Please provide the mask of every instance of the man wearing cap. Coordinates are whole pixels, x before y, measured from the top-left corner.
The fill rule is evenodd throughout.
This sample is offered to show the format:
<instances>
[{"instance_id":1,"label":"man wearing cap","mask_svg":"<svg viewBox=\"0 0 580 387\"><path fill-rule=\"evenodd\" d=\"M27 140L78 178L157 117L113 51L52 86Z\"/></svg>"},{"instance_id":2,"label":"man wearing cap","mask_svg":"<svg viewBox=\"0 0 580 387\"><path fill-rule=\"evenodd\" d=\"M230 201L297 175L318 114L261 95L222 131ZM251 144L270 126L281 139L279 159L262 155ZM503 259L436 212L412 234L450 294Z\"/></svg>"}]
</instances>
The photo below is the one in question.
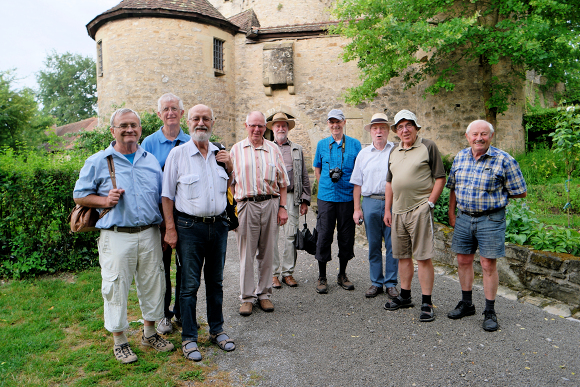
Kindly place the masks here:
<instances>
[{"instance_id":1,"label":"man wearing cap","mask_svg":"<svg viewBox=\"0 0 580 387\"><path fill-rule=\"evenodd\" d=\"M421 127L418 123L415 114L407 110L400 110L395 117L395 124L390 127L402 141L392 150L389 160L387 178L385 189L385 224L392 227L392 241L393 257L399 260L399 272L401 284L400 295L385 304L384 309L391 310L413 307L411 296L411 284L414 272L413 257L418 262L418 275L422 293L422 302L419 320L423 322L433 321L435 317L431 298L434 279L434 270L432 262L434 255L433 209L444 187L446 175L438 148L434 142L417 136Z\"/></svg>"},{"instance_id":2,"label":"man wearing cap","mask_svg":"<svg viewBox=\"0 0 580 387\"><path fill-rule=\"evenodd\" d=\"M278 243L274 243L274 250L273 263L274 267L273 288L281 288L279 276L282 275L282 282L291 287L299 286L292 275L296 264L297 255L294 242L298 226L299 215L303 215L307 213L311 195L309 177L304 160L302 147L298 144L291 142L288 138L288 132L295 127L295 121L290 119L283 113L276 113L271 121L266 124L267 128L273 131L274 141L281 151L290 183L287 188L287 204L288 222L282 226L284 251L281 256L279 252Z\"/></svg>"},{"instance_id":3,"label":"man wearing cap","mask_svg":"<svg viewBox=\"0 0 580 387\"><path fill-rule=\"evenodd\" d=\"M263 138L266 128L266 118L262 112L255 111L248 114L245 124L248 137L234 145L230 151L235 182L234 197L237 203L239 226L236 233L240 259L240 283L242 304L239 311L240 315L247 316L252 314L253 304L257 299L259 307L266 312L274 312L274 306L270 299L272 294L273 262L274 246L277 242L278 225L284 225L288 219L286 187L289 183L282 155L277 145ZM254 280L254 260L258 260L258 284Z\"/></svg>"},{"instance_id":4,"label":"man wearing cap","mask_svg":"<svg viewBox=\"0 0 580 387\"><path fill-rule=\"evenodd\" d=\"M338 109L333 109L328 113L327 122L331 136L318 142L313 164L318 184L318 195L317 199L318 209L317 225L318 239L315 256L319 265L319 277L317 282L316 291L320 294L328 294L328 285L326 271L327 262L331 261L331 247L335 225L337 230L339 269L337 280L338 285L347 290L354 290L354 284L347 278L346 271L348 261L354 257L354 243L355 225L352 218L354 212L353 191L353 185L350 181L356 158L361 149L361 145L359 141L344 134L346 119L342 111Z\"/></svg>"},{"instance_id":5,"label":"man wearing cap","mask_svg":"<svg viewBox=\"0 0 580 387\"><path fill-rule=\"evenodd\" d=\"M180 125L180 121L184 114L184 109L182 99L171 93L166 93L159 98L158 102L157 113L158 117L162 120L163 124L159 130L145 138L141 145L143 149L154 155L163 170L169 152L175 147L186 143L190 140L190 136L182 131ZM181 276L181 267L178 262L176 266L175 301L173 312L170 309L172 290L170 271L173 248L164 244L163 257L163 261L165 274L166 288L164 300L164 318L157 323L156 331L160 334L170 334L173 330L171 320L174 315L179 323L181 318L179 308L179 292ZM161 230L163 235L165 232L165 226Z\"/></svg>"},{"instance_id":6,"label":"man wearing cap","mask_svg":"<svg viewBox=\"0 0 580 387\"><path fill-rule=\"evenodd\" d=\"M371 133L372 144L365 148L358 154L350 181L354 186L353 192L354 204L354 210L353 219L356 224L361 225L364 218L369 251L369 264L371 285L365 294L368 299L383 293L383 286L389 297L396 298L399 294L396 288L398 269L398 261L392 257L391 240L391 227L386 226L383 220L385 207L385 188L389 155L395 144L388 141L389 125L387 116L383 113L378 113L373 115L370 123L363 128ZM385 247L385 263L383 272L382 246L383 238ZM361 210L361 193L363 197Z\"/></svg>"},{"instance_id":7,"label":"man wearing cap","mask_svg":"<svg viewBox=\"0 0 580 387\"><path fill-rule=\"evenodd\" d=\"M470 146L459 152L454 160L447 184L451 191L449 201L449 223L454 229L452 244L452 250L457 253L458 274L462 291L462 299L454 309L447 314L449 318L456 319L475 314L475 307L472 302L472 288L474 276L473 265L475 252L479 247L480 261L482 269L485 300L484 320L482 326L485 331L495 331L499 328L494 306L499 281L497 269L497 258L505 256L505 233L506 227L505 208L510 198L522 198L527 196L527 187L517 161L507 153L490 145L494 134L493 126L489 122L477 119L468 125L465 135ZM455 209L459 210L456 216Z\"/></svg>"}]
</instances>

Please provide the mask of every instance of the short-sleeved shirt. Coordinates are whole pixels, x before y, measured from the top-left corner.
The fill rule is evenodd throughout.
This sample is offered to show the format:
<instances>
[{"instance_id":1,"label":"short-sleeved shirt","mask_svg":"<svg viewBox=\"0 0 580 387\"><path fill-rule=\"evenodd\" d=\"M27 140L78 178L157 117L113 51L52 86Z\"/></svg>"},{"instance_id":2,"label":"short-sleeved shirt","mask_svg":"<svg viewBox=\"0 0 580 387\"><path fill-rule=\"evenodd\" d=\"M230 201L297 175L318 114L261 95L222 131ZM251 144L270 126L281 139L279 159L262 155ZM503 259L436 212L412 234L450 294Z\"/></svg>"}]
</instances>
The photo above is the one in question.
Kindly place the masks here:
<instances>
[{"instance_id":1,"label":"short-sleeved shirt","mask_svg":"<svg viewBox=\"0 0 580 387\"><path fill-rule=\"evenodd\" d=\"M349 136L343 135L343 142L339 145L332 136L319 141L317 145L313 166L321 169L321 176L318 185L318 199L330 202L348 202L353 200L353 190L354 186L349 182L352 174L357 156L361 150L361 146L360 141ZM339 181L335 183L331 180L329 172L336 167L341 168L343 173Z\"/></svg>"},{"instance_id":2,"label":"short-sleeved shirt","mask_svg":"<svg viewBox=\"0 0 580 387\"><path fill-rule=\"evenodd\" d=\"M372 144L365 148L358 154L350 181L352 184L361 186L361 196L380 195L384 195L385 189L388 166L389 156L391 151L396 145L392 142L388 141L383 150L379 150Z\"/></svg>"},{"instance_id":3,"label":"short-sleeved shirt","mask_svg":"<svg viewBox=\"0 0 580 387\"><path fill-rule=\"evenodd\" d=\"M393 203L392 212L396 214L401 214L412 210L427 202L430 195L434 187L435 179L446 177L444 166L440 154L436 145L433 141L418 137L413 145L409 149L404 149L401 143L391 151L389 162L389 166L387 176L387 182L391 182L393 194Z\"/></svg>"},{"instance_id":4,"label":"short-sleeved shirt","mask_svg":"<svg viewBox=\"0 0 580 387\"><path fill-rule=\"evenodd\" d=\"M166 197L175 202L175 208L179 211L193 216L204 217L217 216L224 212L227 202L227 184L229 176L223 167L219 166L215 158L215 153L220 150L213 144L209 142L207 158L204 158L194 142L190 140L184 145L174 148L167 157L163 178L163 189L162 196Z\"/></svg>"},{"instance_id":5,"label":"short-sleeved shirt","mask_svg":"<svg viewBox=\"0 0 580 387\"><path fill-rule=\"evenodd\" d=\"M280 195L280 189L288 186L289 182L282 155L277 145L265 139L260 147L254 147L247 137L233 146L230 152L230 156L232 160L235 183L235 189L234 198L238 201L245 198L261 195Z\"/></svg>"},{"instance_id":6,"label":"short-sleeved shirt","mask_svg":"<svg viewBox=\"0 0 580 387\"><path fill-rule=\"evenodd\" d=\"M125 190L118 203L104 216L96 223L96 228L105 229L115 226L122 227L135 227L162 223L162 218L159 206L161 202L162 178L162 172L158 162L154 155L146 151L139 145L132 164L125 156L114 149L115 142L114 140L108 148L89 157L81 170L73 192L73 198L82 198L92 194L100 196L108 196L109 191L113 188L106 159L108 155L113 155L117 188Z\"/></svg>"},{"instance_id":7,"label":"short-sleeved shirt","mask_svg":"<svg viewBox=\"0 0 580 387\"><path fill-rule=\"evenodd\" d=\"M475 160L470 147L460 151L455 158L452 167L446 186L455 191L457 206L460 210L471 212L481 212L504 207L508 204L508 196L512 196L522 194L527 191L526 184L517 161L507 153L497 148L490 146L485 154Z\"/></svg>"},{"instance_id":8,"label":"short-sleeved shirt","mask_svg":"<svg viewBox=\"0 0 580 387\"><path fill-rule=\"evenodd\" d=\"M145 151L152 153L157 159L162 169L163 169L167 158L170 152L176 145L177 141L180 141L180 145L187 143L190 139L189 135L185 133L181 129L177 137L172 141L167 139L162 131L163 127L161 127L158 131L146 137L141 144Z\"/></svg>"}]
</instances>

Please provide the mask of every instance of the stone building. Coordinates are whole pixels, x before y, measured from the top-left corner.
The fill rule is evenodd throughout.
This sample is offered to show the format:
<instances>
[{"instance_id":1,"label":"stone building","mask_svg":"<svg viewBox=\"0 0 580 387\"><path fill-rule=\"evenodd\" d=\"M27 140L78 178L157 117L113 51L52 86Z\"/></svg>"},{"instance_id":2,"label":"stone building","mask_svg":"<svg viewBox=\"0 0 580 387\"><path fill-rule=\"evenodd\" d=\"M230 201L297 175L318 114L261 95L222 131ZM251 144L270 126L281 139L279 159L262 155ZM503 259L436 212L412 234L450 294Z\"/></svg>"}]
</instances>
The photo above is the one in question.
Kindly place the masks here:
<instances>
[{"instance_id":1,"label":"stone building","mask_svg":"<svg viewBox=\"0 0 580 387\"><path fill-rule=\"evenodd\" d=\"M326 125L326 113L333 108L341 108L347 116L346 134L358 138L363 144L370 143L370 135L362 129L374 113L384 111L391 119L399 109L414 110L422 126L421 135L435 141L443 154L454 154L466 146L463 134L468 122L485 116L481 92L481 81L477 65L466 66L455 77L455 91L422 98L430 80L404 91L401 80L395 79L379 90L379 96L374 101L353 106L346 105L342 97L346 90L359 82L356 63L345 63L339 58L346 39L326 33L326 29L332 22L329 10L332 0L188 0L123 0L115 7L99 15L87 24L88 33L97 42L98 102L100 118L105 122L114 109L123 104L139 111L155 111L158 96L169 91L183 98L186 109L200 102L212 107L217 118L215 131L229 150L232 144L246 136L243 124L246 114L253 110L260 110L270 117L277 111L283 111L297 120L296 128L290 132L290 138L304 146L307 157L312 157L317 141L329 135ZM521 125L526 89L523 81L513 95L515 104L503 115L498 116L495 144L504 149L524 149L524 132Z\"/></svg>"}]
</instances>

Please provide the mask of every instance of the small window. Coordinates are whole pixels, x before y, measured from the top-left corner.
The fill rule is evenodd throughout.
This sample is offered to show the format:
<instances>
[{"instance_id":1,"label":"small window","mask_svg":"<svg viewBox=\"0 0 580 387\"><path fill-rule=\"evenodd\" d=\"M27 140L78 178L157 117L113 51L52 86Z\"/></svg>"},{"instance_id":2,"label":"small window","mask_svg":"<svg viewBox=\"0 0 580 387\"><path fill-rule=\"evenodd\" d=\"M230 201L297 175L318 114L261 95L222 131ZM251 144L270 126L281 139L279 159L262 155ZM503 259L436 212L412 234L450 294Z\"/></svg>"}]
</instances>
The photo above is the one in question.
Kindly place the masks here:
<instances>
[{"instance_id":1,"label":"small window","mask_svg":"<svg viewBox=\"0 0 580 387\"><path fill-rule=\"evenodd\" d=\"M101 40L97 42L97 75L100 77L104 76L103 75L103 64L102 45L102 40Z\"/></svg>"},{"instance_id":2,"label":"small window","mask_svg":"<svg viewBox=\"0 0 580 387\"><path fill-rule=\"evenodd\" d=\"M223 47L224 41L216 38L213 38L213 66L215 75L224 75L224 54Z\"/></svg>"}]
</instances>

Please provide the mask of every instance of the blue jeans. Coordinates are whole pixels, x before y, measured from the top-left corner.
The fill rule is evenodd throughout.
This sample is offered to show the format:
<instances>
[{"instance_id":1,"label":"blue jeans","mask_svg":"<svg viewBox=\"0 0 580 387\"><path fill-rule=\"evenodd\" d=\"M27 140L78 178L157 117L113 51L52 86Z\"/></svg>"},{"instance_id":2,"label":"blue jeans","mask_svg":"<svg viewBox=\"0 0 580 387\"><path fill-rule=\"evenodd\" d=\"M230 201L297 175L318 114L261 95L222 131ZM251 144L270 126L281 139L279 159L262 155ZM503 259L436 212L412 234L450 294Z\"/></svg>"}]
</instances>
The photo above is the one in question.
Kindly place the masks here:
<instances>
[{"instance_id":1,"label":"blue jeans","mask_svg":"<svg viewBox=\"0 0 580 387\"><path fill-rule=\"evenodd\" d=\"M478 217L472 217L459 210L456 219L452 241L452 249L455 253L462 254L474 254L479 246L479 252L480 256L490 259L496 259L505 256L505 235L506 227L505 208L493 213Z\"/></svg>"},{"instance_id":2,"label":"blue jeans","mask_svg":"<svg viewBox=\"0 0 580 387\"><path fill-rule=\"evenodd\" d=\"M379 287L395 287L397 284L398 264L398 260L393 258L391 244L391 228L386 226L383 220L384 216L385 204L384 200L372 199L369 197L364 197L362 203L366 234L369 246L369 256L370 278L372 285ZM383 238L386 251L385 255L384 274L383 273L382 246Z\"/></svg>"},{"instance_id":3,"label":"blue jeans","mask_svg":"<svg viewBox=\"0 0 580 387\"><path fill-rule=\"evenodd\" d=\"M222 311L223 297L223 274L228 234L228 225L223 219L210 224L195 222L191 219L176 215L175 221L178 238L176 249L182 264L181 271L180 308L182 323L182 340L197 341L196 313L197 293L200 285L201 271L203 266L206 289L207 316L210 334L222 333L224 320Z\"/></svg>"}]
</instances>

